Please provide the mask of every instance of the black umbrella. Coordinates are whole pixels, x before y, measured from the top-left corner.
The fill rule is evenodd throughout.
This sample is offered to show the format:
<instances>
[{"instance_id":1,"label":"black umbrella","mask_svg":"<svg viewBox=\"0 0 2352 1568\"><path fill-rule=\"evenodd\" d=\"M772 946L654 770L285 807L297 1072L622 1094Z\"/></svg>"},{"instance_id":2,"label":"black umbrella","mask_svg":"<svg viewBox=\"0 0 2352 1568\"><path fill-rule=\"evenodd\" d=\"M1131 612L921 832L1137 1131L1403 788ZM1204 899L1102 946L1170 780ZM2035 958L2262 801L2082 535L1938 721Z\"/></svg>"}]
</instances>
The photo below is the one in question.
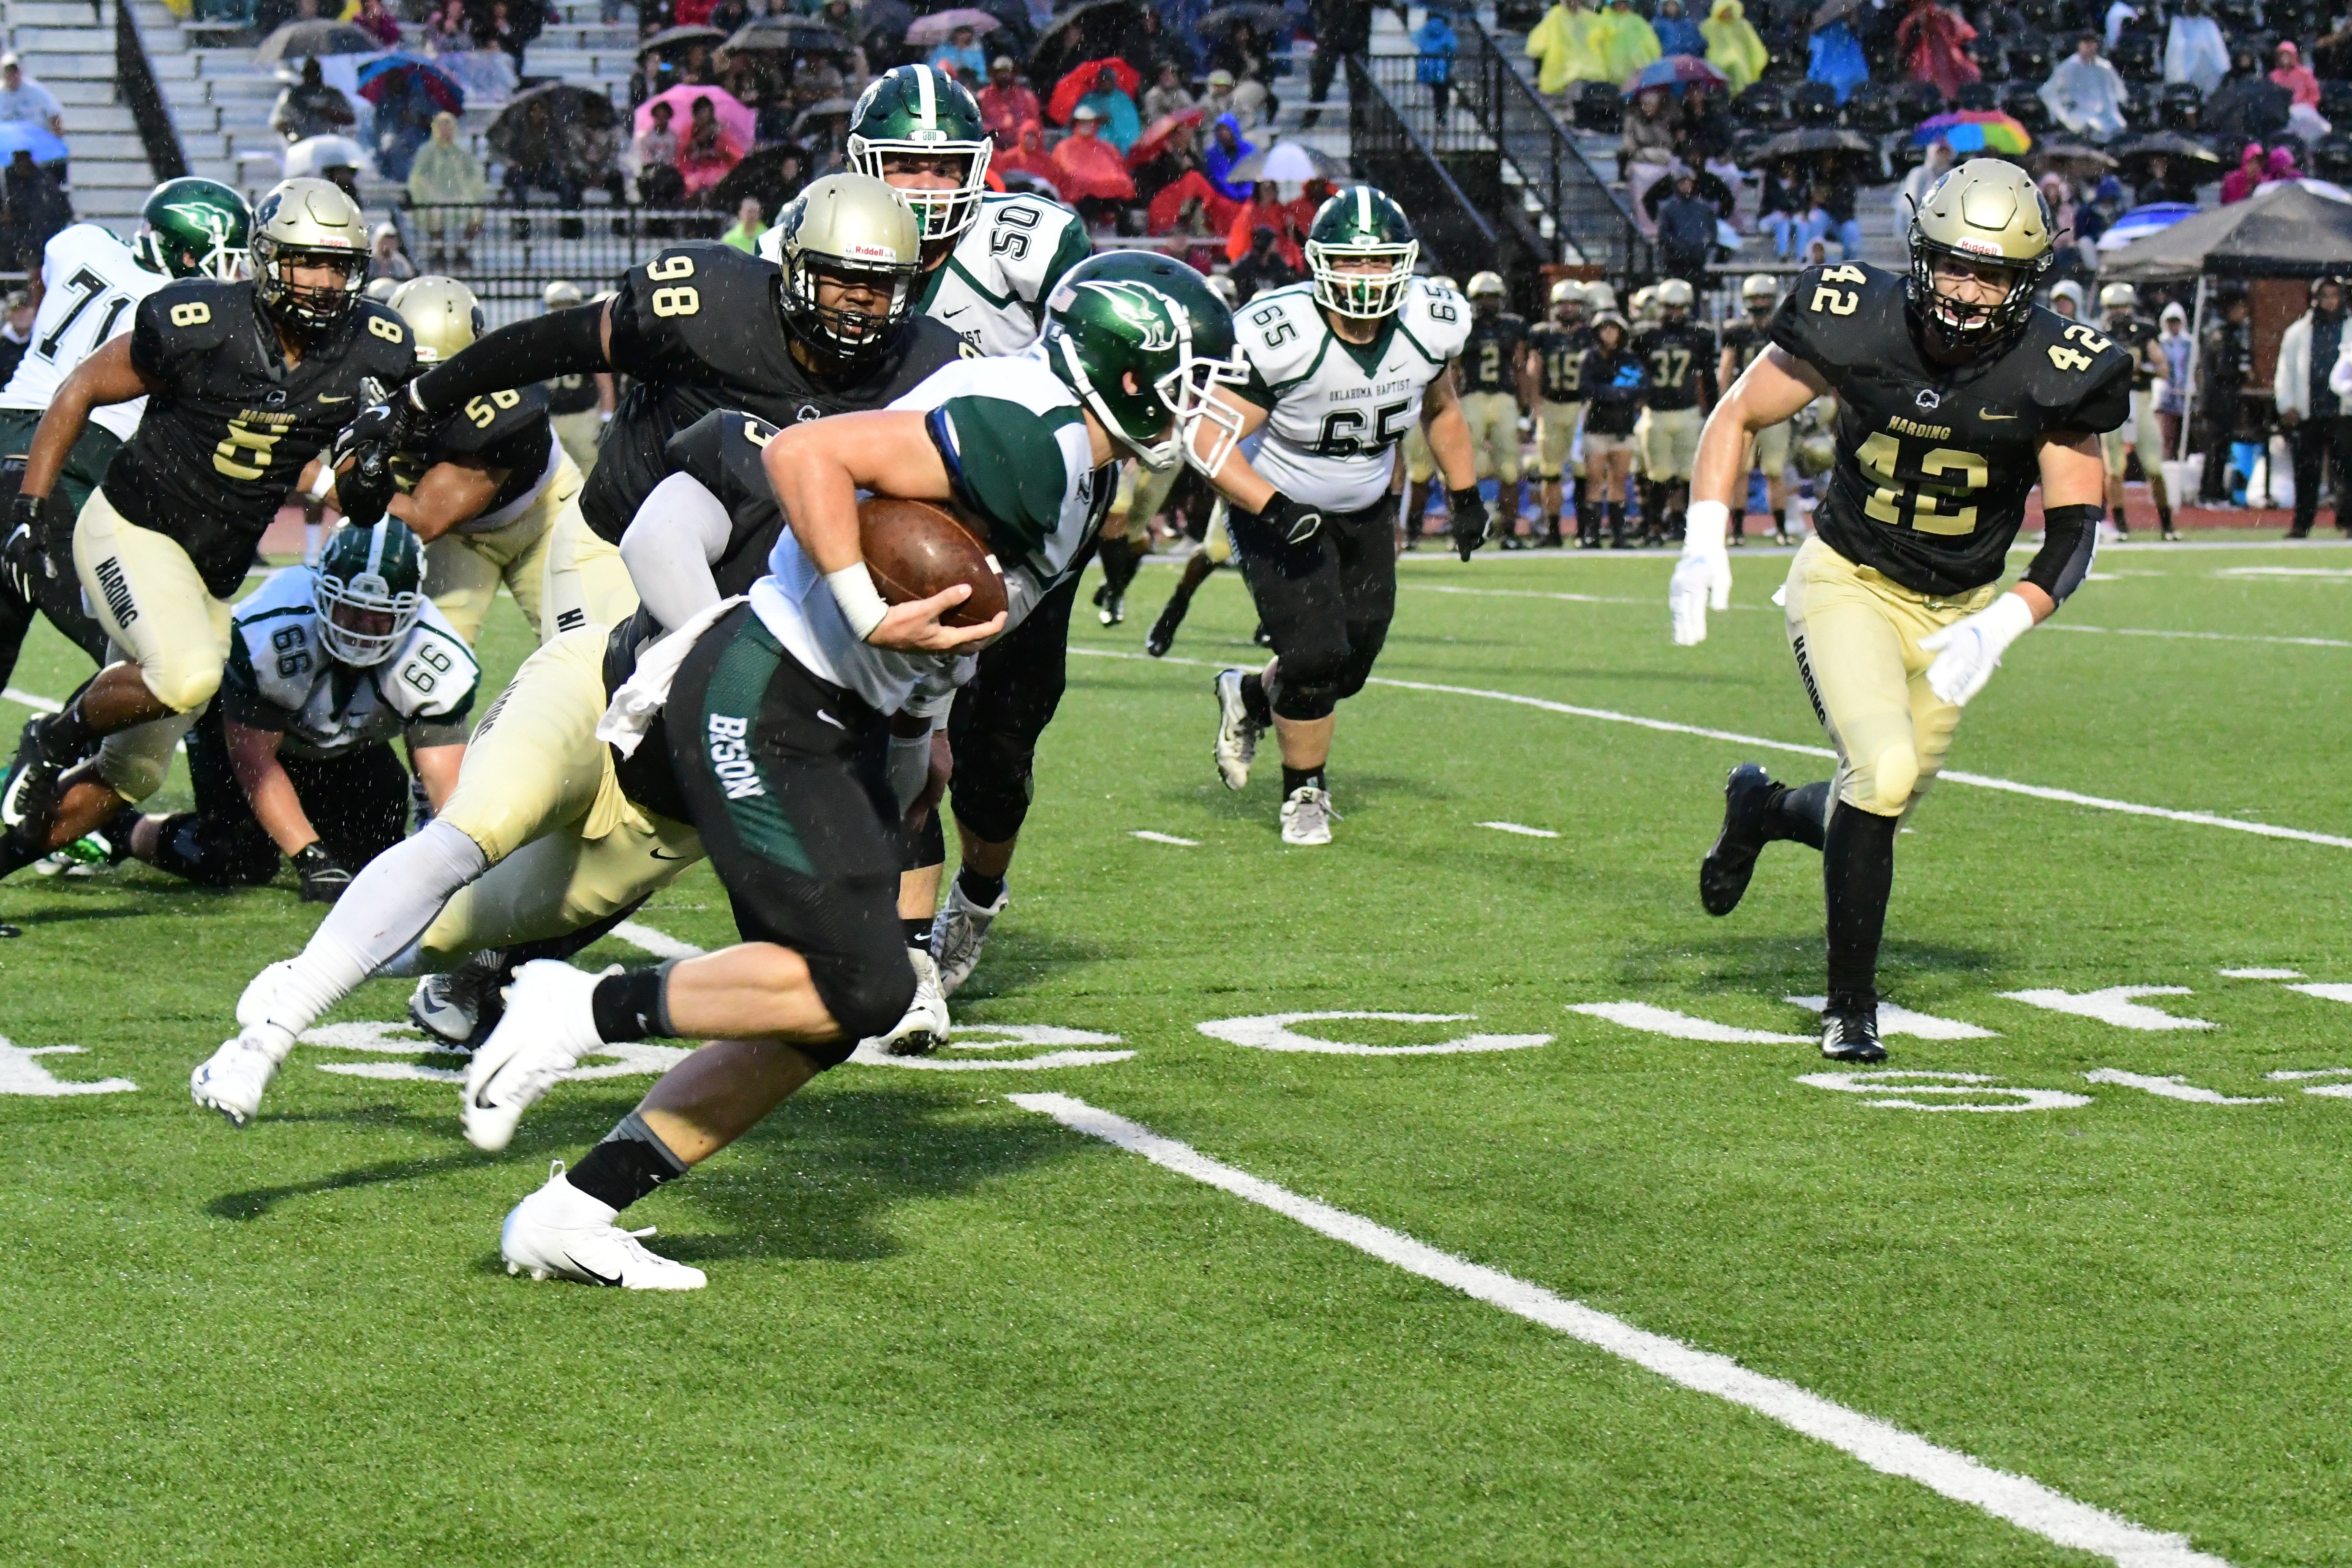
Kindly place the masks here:
<instances>
[{"instance_id":1,"label":"black umbrella","mask_svg":"<svg viewBox=\"0 0 2352 1568\"><path fill-rule=\"evenodd\" d=\"M746 196L758 198L763 213L772 222L779 211L806 184L810 159L803 148L789 143L778 143L756 149L743 157L715 189L716 205L722 209L734 209Z\"/></svg>"},{"instance_id":2,"label":"black umbrella","mask_svg":"<svg viewBox=\"0 0 2352 1568\"><path fill-rule=\"evenodd\" d=\"M569 83L551 82L529 89L513 98L488 128L485 137L489 150L501 159L511 160L515 155L513 142L521 132L530 103L545 103L550 126L560 127L579 121L593 129L607 129L617 123L617 111L609 98L594 90Z\"/></svg>"},{"instance_id":3,"label":"black umbrella","mask_svg":"<svg viewBox=\"0 0 2352 1568\"><path fill-rule=\"evenodd\" d=\"M1123 54L1130 35L1140 32L1144 9L1140 0L1089 0L1056 16L1045 31L1028 63L1028 76L1033 82L1055 82L1086 60Z\"/></svg>"},{"instance_id":4,"label":"black umbrella","mask_svg":"<svg viewBox=\"0 0 2352 1568\"><path fill-rule=\"evenodd\" d=\"M845 50L850 45L840 34L822 22L803 18L766 18L748 23L725 41L729 53L759 52L830 52Z\"/></svg>"},{"instance_id":5,"label":"black umbrella","mask_svg":"<svg viewBox=\"0 0 2352 1568\"><path fill-rule=\"evenodd\" d=\"M2199 140L2177 132L2165 130L2127 142L2111 150L2116 158L2126 163L2138 159L2160 155L2215 164L2221 163L2219 155Z\"/></svg>"},{"instance_id":6,"label":"black umbrella","mask_svg":"<svg viewBox=\"0 0 2352 1568\"><path fill-rule=\"evenodd\" d=\"M1831 127L1810 127L1776 135L1757 147L1753 157L1761 160L1811 156L1827 153L1871 156L1877 151L1870 139L1858 132Z\"/></svg>"},{"instance_id":7,"label":"black umbrella","mask_svg":"<svg viewBox=\"0 0 2352 1568\"><path fill-rule=\"evenodd\" d=\"M2323 195L2291 180L2262 188L2245 201L2198 214L2102 258L2100 276L2110 280L2151 281L2208 274L2223 277L2321 277L2352 271L2352 204Z\"/></svg>"},{"instance_id":8,"label":"black umbrella","mask_svg":"<svg viewBox=\"0 0 2352 1568\"><path fill-rule=\"evenodd\" d=\"M640 58L646 54L699 42L715 44L724 42L728 36L723 30L701 25L682 25L665 29L644 39L636 51Z\"/></svg>"},{"instance_id":9,"label":"black umbrella","mask_svg":"<svg viewBox=\"0 0 2352 1568\"><path fill-rule=\"evenodd\" d=\"M1194 26L1196 30L1206 37L1219 34L1240 23L1247 22L1264 37L1279 27L1286 15L1280 7L1266 5L1245 3L1221 6L1202 16Z\"/></svg>"},{"instance_id":10,"label":"black umbrella","mask_svg":"<svg viewBox=\"0 0 2352 1568\"><path fill-rule=\"evenodd\" d=\"M383 52L383 41L361 28L345 23L320 20L291 22L278 28L256 49L255 58L257 63L272 63L287 58L348 54L372 54Z\"/></svg>"}]
</instances>

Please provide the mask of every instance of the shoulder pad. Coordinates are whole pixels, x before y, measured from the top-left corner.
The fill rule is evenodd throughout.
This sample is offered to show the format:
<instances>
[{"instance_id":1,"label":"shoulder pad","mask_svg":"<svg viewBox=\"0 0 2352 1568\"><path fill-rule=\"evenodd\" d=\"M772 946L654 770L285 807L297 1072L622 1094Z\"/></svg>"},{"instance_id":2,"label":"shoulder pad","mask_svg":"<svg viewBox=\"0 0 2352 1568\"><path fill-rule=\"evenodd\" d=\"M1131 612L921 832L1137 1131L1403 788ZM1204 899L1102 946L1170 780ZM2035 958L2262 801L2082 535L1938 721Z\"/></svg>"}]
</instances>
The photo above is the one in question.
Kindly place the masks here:
<instances>
[{"instance_id":1,"label":"shoulder pad","mask_svg":"<svg viewBox=\"0 0 2352 1568\"><path fill-rule=\"evenodd\" d=\"M2084 407L2112 384L2127 384L2135 367L2132 351L2124 342L2087 324L2070 321L2045 308L2038 307L2029 316L2027 328L2010 354L2021 357L2036 405L2061 414Z\"/></svg>"},{"instance_id":2,"label":"shoulder pad","mask_svg":"<svg viewBox=\"0 0 2352 1568\"><path fill-rule=\"evenodd\" d=\"M1888 329L1907 332L1903 316L1907 301L1907 280L1901 276L1865 263L1847 262L1809 268L1800 274L1770 320L1770 341L1828 374L1873 359L1885 349L1884 334Z\"/></svg>"},{"instance_id":3,"label":"shoulder pad","mask_svg":"<svg viewBox=\"0 0 2352 1568\"><path fill-rule=\"evenodd\" d=\"M1457 291L1432 285L1424 279L1417 279L1407 289L1405 301L1400 311L1400 322L1424 349L1443 362L1457 356L1466 342L1474 321L1467 300Z\"/></svg>"},{"instance_id":4,"label":"shoulder pad","mask_svg":"<svg viewBox=\"0 0 2352 1568\"><path fill-rule=\"evenodd\" d=\"M396 655L380 667L379 687L393 708L406 720L442 718L465 707L479 680L479 667L473 654L439 610L428 601L420 620Z\"/></svg>"},{"instance_id":5,"label":"shoulder pad","mask_svg":"<svg viewBox=\"0 0 2352 1568\"><path fill-rule=\"evenodd\" d=\"M255 306L250 284L225 283L208 278L174 279L152 294L139 306L139 315L169 336L175 347L212 347L226 341L238 323L251 319Z\"/></svg>"},{"instance_id":6,"label":"shoulder pad","mask_svg":"<svg viewBox=\"0 0 2352 1568\"><path fill-rule=\"evenodd\" d=\"M1314 304L1309 285L1298 284L1260 293L1235 312L1236 345L1268 385L1294 380L1313 361L1328 329Z\"/></svg>"}]
</instances>

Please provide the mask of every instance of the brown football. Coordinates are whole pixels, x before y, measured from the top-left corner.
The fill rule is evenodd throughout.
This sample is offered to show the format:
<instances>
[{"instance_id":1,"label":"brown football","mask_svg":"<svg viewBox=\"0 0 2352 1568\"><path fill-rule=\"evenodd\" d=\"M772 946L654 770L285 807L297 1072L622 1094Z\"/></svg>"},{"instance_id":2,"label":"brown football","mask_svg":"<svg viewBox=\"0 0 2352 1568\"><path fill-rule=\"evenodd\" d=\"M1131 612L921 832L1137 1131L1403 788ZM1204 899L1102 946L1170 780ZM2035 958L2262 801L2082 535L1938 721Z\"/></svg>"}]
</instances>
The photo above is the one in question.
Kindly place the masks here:
<instances>
[{"instance_id":1,"label":"brown football","mask_svg":"<svg viewBox=\"0 0 2352 1568\"><path fill-rule=\"evenodd\" d=\"M945 624L961 626L982 625L1007 608L1007 597L1000 564L978 532L944 507L924 500L870 496L859 505L861 547L870 575L885 600L894 605L931 596L958 583L969 584L972 594L941 617Z\"/></svg>"}]
</instances>

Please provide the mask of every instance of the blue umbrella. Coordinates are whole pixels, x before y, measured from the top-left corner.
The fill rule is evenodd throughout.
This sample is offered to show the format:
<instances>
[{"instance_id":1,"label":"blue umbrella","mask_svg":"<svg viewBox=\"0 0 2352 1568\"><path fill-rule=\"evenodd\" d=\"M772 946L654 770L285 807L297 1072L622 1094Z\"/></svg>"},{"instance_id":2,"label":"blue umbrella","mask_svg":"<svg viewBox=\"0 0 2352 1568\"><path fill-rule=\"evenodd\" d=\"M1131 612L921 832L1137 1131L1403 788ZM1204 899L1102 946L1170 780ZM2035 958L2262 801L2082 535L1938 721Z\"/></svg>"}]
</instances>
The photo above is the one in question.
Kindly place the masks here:
<instances>
[{"instance_id":1,"label":"blue umbrella","mask_svg":"<svg viewBox=\"0 0 2352 1568\"><path fill-rule=\"evenodd\" d=\"M61 162L68 158L68 150L66 143L46 127L24 121L0 121L0 161L9 160L17 150L28 151L37 164Z\"/></svg>"},{"instance_id":2,"label":"blue umbrella","mask_svg":"<svg viewBox=\"0 0 2352 1568\"><path fill-rule=\"evenodd\" d=\"M373 103L381 104L396 87L405 89L411 76L421 83L437 109L453 113L462 113L465 95L457 80L439 66L415 56L394 53L370 62L357 71L357 83L361 95Z\"/></svg>"},{"instance_id":3,"label":"blue umbrella","mask_svg":"<svg viewBox=\"0 0 2352 1568\"><path fill-rule=\"evenodd\" d=\"M2158 203L2137 206L2125 213L2103 233L2097 243L2097 248L2103 251L2116 250L2195 215L2200 209L2194 204L2174 203Z\"/></svg>"}]
</instances>

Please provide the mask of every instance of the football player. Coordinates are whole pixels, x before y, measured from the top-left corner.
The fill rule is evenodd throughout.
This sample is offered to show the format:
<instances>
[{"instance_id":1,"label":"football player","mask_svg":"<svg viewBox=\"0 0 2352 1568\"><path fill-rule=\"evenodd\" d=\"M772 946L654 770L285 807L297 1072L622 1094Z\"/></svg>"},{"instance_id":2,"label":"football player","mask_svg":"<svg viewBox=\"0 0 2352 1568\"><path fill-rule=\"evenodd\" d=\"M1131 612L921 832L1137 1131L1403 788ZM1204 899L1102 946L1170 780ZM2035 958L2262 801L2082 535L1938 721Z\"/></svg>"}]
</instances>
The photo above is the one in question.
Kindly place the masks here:
<instances>
[{"instance_id":1,"label":"football player","mask_svg":"<svg viewBox=\"0 0 2352 1568\"><path fill-rule=\"evenodd\" d=\"M1406 216L1388 195L1368 185L1349 186L1326 200L1311 223L1305 252L1314 280L1255 296L1238 317L1237 338L1250 371L1244 384L1219 397L1237 416L1242 436L1267 430L1254 458L1233 455L1203 465L1227 501L1235 552L1276 653L1262 672L1226 668L1213 679L1219 718L1213 761L1229 789L1246 786L1259 735L1275 727L1283 760L1282 837L1289 845L1328 845L1332 814L1326 771L1338 702L1360 689L1383 644L1395 603L1393 449L1408 429L1421 425L1447 486L1454 542L1465 562L1486 537L1489 522L1452 372L1471 329L1463 296L1435 289L1412 274L1420 244Z\"/></svg>"},{"instance_id":2,"label":"football player","mask_svg":"<svg viewBox=\"0 0 2352 1568\"><path fill-rule=\"evenodd\" d=\"M2107 476L2105 502L2119 539L2128 539L2129 528L2124 483L2131 451L2137 451L2163 540L2178 540L2161 465L2165 448L2157 416L2154 383L2170 375L2156 324L2138 313L2139 299L2134 285L2120 282L2103 287L2098 295L2105 333L2131 354L2134 364L2128 420L2102 437L2102 454Z\"/></svg>"},{"instance_id":3,"label":"football player","mask_svg":"<svg viewBox=\"0 0 2352 1568\"><path fill-rule=\"evenodd\" d=\"M558 437L583 477L593 469L604 426L611 420L617 400L612 374L572 372L541 383L548 395L550 418ZM576 308L585 300L578 285L561 279L547 284L542 292L543 308L549 311Z\"/></svg>"},{"instance_id":4,"label":"football player","mask_svg":"<svg viewBox=\"0 0 2352 1568\"><path fill-rule=\"evenodd\" d=\"M1478 476L1498 480L1496 531L1505 550L1522 549L1517 531L1520 511L1520 419L1522 413L1522 353L1528 337L1525 319L1503 309L1507 295L1502 278L1493 271L1482 271L1470 278L1465 293L1473 311L1469 332L1460 354L1462 384L1457 396L1470 435Z\"/></svg>"},{"instance_id":5,"label":"football player","mask_svg":"<svg viewBox=\"0 0 2352 1568\"><path fill-rule=\"evenodd\" d=\"M201 276L226 282L243 277L251 217L249 207L235 191L209 180L183 178L158 184L142 207L142 230L129 247L96 223L69 225L47 240L34 284L36 312L22 356L0 397L0 477L20 472L42 416L64 379L104 343L131 329L131 307L174 279ZM0 686L7 682L37 610L100 664L105 663L106 636L83 605L70 552L73 520L124 441L136 430L143 405L137 401L93 409L89 426L68 450L40 525L23 520L0 549Z\"/></svg>"},{"instance_id":6,"label":"football player","mask_svg":"<svg viewBox=\"0 0 2352 1568\"><path fill-rule=\"evenodd\" d=\"M780 426L887 404L964 352L956 334L914 313L919 258L897 245L909 212L907 201L870 176L845 173L814 182L787 207L793 235L809 234L795 265L784 268L718 242L682 244L628 271L617 294L601 303L552 311L499 329L417 378L404 396L370 412L353 437L387 450L405 449L478 398L568 374L614 372L632 377L588 479L551 532L541 636L625 620L638 604L616 544L641 503L667 473L664 451L670 437L715 408L737 407Z\"/></svg>"},{"instance_id":7,"label":"football player","mask_svg":"<svg viewBox=\"0 0 2352 1568\"><path fill-rule=\"evenodd\" d=\"M2052 215L2031 180L2011 163L1979 158L1941 177L1914 211L1908 278L1854 262L1806 269L1771 321L1771 343L1715 411L1703 438L1687 542L1669 588L1676 642L1702 641L1708 605L1726 607L1731 576L1724 537L1751 437L1832 390L1839 405L1835 469L1811 539L1796 553L1784 585L1787 633L1806 692L1838 752L1835 778L1789 789L1751 762L1731 771L1723 830L1699 868L1703 907L1719 916L1737 907L1765 843L1790 838L1822 850L1828 934L1827 999L1820 1048L1833 1060L1884 1060L1877 1027L1875 973L1899 826L1942 766L1962 707L1982 689L2011 643L2049 615L2088 575L2104 508L2098 437L2125 418L2132 357L2093 327L2032 306L2032 290L2053 257ZM2037 478L2043 492L2044 542L2018 583L2004 593L1998 583Z\"/></svg>"},{"instance_id":8,"label":"football player","mask_svg":"<svg viewBox=\"0 0 2352 1568\"><path fill-rule=\"evenodd\" d=\"M1572 476L1575 441L1583 416L1585 399L1580 384L1583 359L1592 343L1585 324L1586 288L1580 281L1564 279L1553 284L1549 298L1550 315L1529 330L1526 344L1536 417L1537 467L1548 546L1560 546L1567 483ZM1580 493L1575 504L1578 543L1586 549L1599 544L1598 513L1588 521L1588 497Z\"/></svg>"},{"instance_id":9,"label":"football player","mask_svg":"<svg viewBox=\"0 0 2352 1568\"><path fill-rule=\"evenodd\" d=\"M107 833L142 860L208 887L253 886L271 881L284 855L297 868L303 901L333 902L362 867L406 836L412 780L389 744L401 735L430 805L437 809L454 789L466 748L467 721L479 669L465 641L423 594L424 550L404 524L386 517L369 527L343 526L331 536L317 567L295 566L278 572L236 608L221 692L187 739L194 811L144 817L130 806Z\"/></svg>"},{"instance_id":10,"label":"football player","mask_svg":"<svg viewBox=\"0 0 2352 1568\"><path fill-rule=\"evenodd\" d=\"M1780 298L1777 279L1769 273L1755 273L1743 279L1740 292L1745 319L1727 322L1720 331L1721 349L1717 384L1728 388L1770 344L1769 323ZM1792 422L1782 422L1755 434L1750 472L1760 469L1765 477L1776 544L1790 542L1786 522L1787 497L1785 474L1790 459ZM1746 492L1734 502L1728 543L1735 548L1745 542Z\"/></svg>"},{"instance_id":11,"label":"football player","mask_svg":"<svg viewBox=\"0 0 2352 1568\"><path fill-rule=\"evenodd\" d=\"M230 606L267 526L309 465L370 400L404 384L416 364L411 335L397 314L361 299L368 255L362 215L347 195L328 182L299 177L276 185L257 207L250 248L256 277L248 283L197 276L168 283L132 308L132 331L105 343L60 384L32 444L11 522L34 527L94 408L149 399L136 434L117 452L76 520L72 552L84 596L120 655L59 713L28 722L0 804L0 876L21 868L150 795L161 784L174 747L217 689L230 650Z\"/></svg>"},{"instance_id":12,"label":"football player","mask_svg":"<svg viewBox=\"0 0 2352 1568\"><path fill-rule=\"evenodd\" d=\"M1687 280L1669 278L1654 286L1657 324L1638 332L1631 347L1647 366L1648 390L1634 437L1643 474L1643 542L1653 544L1684 536L1684 514L1702 421L1715 395L1717 346L1710 328L1688 319L1695 294Z\"/></svg>"}]
</instances>

